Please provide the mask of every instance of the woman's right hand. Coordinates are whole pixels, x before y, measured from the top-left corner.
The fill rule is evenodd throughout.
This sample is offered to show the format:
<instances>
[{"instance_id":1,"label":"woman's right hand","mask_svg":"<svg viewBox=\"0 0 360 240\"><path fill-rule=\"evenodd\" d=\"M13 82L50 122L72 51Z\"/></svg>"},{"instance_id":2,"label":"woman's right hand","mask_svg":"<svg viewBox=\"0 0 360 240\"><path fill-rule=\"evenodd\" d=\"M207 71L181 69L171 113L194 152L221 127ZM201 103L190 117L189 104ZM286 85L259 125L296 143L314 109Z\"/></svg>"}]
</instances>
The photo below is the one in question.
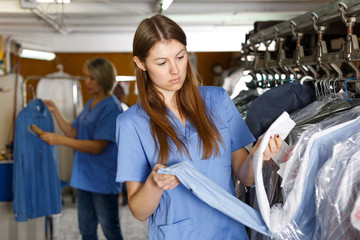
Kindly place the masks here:
<instances>
[{"instance_id":1,"label":"woman's right hand","mask_svg":"<svg viewBox=\"0 0 360 240\"><path fill-rule=\"evenodd\" d=\"M50 145L54 145L61 144L61 139L64 138L60 135L55 133L49 132L42 132L44 133L40 135L40 138L44 141Z\"/></svg>"},{"instance_id":2,"label":"woman's right hand","mask_svg":"<svg viewBox=\"0 0 360 240\"><path fill-rule=\"evenodd\" d=\"M57 108L55 104L52 100L43 100L43 102L47 107L49 110L49 111L53 113Z\"/></svg>"},{"instance_id":3,"label":"woman's right hand","mask_svg":"<svg viewBox=\"0 0 360 240\"><path fill-rule=\"evenodd\" d=\"M153 181L157 186L159 188L163 190L169 190L173 189L177 186L178 186L180 182L176 176L168 174L158 174L157 172L159 168L165 168L167 167L161 164L156 164L153 169L151 173L151 177Z\"/></svg>"}]
</instances>

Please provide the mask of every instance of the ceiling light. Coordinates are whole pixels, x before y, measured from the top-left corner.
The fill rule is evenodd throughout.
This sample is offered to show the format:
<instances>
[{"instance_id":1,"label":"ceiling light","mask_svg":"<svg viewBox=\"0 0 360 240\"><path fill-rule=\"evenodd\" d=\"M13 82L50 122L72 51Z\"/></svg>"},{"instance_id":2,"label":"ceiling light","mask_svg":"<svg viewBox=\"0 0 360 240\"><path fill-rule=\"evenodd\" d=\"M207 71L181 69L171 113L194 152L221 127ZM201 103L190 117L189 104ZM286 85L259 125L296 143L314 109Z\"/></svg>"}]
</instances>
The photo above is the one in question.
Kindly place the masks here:
<instances>
[{"instance_id":1,"label":"ceiling light","mask_svg":"<svg viewBox=\"0 0 360 240\"><path fill-rule=\"evenodd\" d=\"M173 0L160 0L160 3L159 1L162 10L164 11L168 9L168 7L172 4Z\"/></svg>"},{"instance_id":2,"label":"ceiling light","mask_svg":"<svg viewBox=\"0 0 360 240\"><path fill-rule=\"evenodd\" d=\"M51 52L40 51L36 50L24 49L20 48L19 51L19 56L22 58L27 58L34 59L51 61L55 59L55 53Z\"/></svg>"},{"instance_id":3,"label":"ceiling light","mask_svg":"<svg viewBox=\"0 0 360 240\"><path fill-rule=\"evenodd\" d=\"M116 76L116 81L135 81L136 79L136 77L134 76Z\"/></svg>"},{"instance_id":4,"label":"ceiling light","mask_svg":"<svg viewBox=\"0 0 360 240\"><path fill-rule=\"evenodd\" d=\"M17 53L20 57L25 58L37 59L42 60L52 61L55 57L56 56L52 48L43 42L38 42L34 40L22 39L17 39L16 41Z\"/></svg>"},{"instance_id":5,"label":"ceiling light","mask_svg":"<svg viewBox=\"0 0 360 240\"><path fill-rule=\"evenodd\" d=\"M70 3L70 0L35 0L39 3L56 3L54 2L59 3Z\"/></svg>"}]
</instances>

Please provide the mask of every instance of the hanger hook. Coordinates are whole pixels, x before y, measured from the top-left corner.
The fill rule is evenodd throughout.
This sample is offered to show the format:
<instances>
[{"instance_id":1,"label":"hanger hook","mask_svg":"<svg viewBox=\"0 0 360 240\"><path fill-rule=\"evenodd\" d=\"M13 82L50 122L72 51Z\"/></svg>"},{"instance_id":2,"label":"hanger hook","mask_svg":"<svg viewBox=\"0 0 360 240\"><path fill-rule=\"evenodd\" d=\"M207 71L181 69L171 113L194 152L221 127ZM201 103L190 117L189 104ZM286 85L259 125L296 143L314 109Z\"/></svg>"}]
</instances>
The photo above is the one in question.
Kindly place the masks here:
<instances>
[{"instance_id":1,"label":"hanger hook","mask_svg":"<svg viewBox=\"0 0 360 240\"><path fill-rule=\"evenodd\" d=\"M345 85L346 100L352 103L353 101L352 100L348 98L348 95L347 86L346 86L349 80L357 80L354 78L348 78L345 82L344 86Z\"/></svg>"},{"instance_id":2,"label":"hanger hook","mask_svg":"<svg viewBox=\"0 0 360 240\"><path fill-rule=\"evenodd\" d=\"M330 98L333 94L334 86L332 85L332 81L336 82L334 81L336 81L336 77L332 77L334 78L330 78L328 82L329 82L328 88L330 96Z\"/></svg>"},{"instance_id":3,"label":"hanger hook","mask_svg":"<svg viewBox=\"0 0 360 240\"><path fill-rule=\"evenodd\" d=\"M63 72L63 65L61 64L57 64L56 67L60 72Z\"/></svg>"},{"instance_id":4,"label":"hanger hook","mask_svg":"<svg viewBox=\"0 0 360 240\"><path fill-rule=\"evenodd\" d=\"M336 89L336 81L341 81L339 80L343 78L342 77L339 77L335 78L333 85L335 97L336 97L337 94Z\"/></svg>"},{"instance_id":5,"label":"hanger hook","mask_svg":"<svg viewBox=\"0 0 360 240\"><path fill-rule=\"evenodd\" d=\"M316 97L319 99L320 97L320 93L318 87L318 85L317 85L319 81L319 79L317 79L314 84Z\"/></svg>"},{"instance_id":6,"label":"hanger hook","mask_svg":"<svg viewBox=\"0 0 360 240\"><path fill-rule=\"evenodd\" d=\"M321 92L322 98L323 99L325 99L326 95L324 89L324 83L323 85L324 78L321 78L319 84Z\"/></svg>"}]
</instances>

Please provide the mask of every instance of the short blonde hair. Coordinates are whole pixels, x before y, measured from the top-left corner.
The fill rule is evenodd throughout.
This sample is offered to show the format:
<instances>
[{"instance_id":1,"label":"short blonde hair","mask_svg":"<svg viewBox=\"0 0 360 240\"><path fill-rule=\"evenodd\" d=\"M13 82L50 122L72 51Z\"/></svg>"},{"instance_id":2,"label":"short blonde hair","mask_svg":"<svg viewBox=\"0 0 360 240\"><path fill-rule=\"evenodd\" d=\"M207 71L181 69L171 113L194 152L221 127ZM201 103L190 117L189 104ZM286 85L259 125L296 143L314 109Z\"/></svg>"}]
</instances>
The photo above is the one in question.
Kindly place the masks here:
<instances>
[{"instance_id":1,"label":"short blonde hair","mask_svg":"<svg viewBox=\"0 0 360 240\"><path fill-rule=\"evenodd\" d=\"M98 84L103 88L104 92L108 94L112 92L115 85L116 79L116 70L112 62L106 59L102 58L95 58L93 59L87 60L84 65L84 69L88 68L88 70L95 79Z\"/></svg>"}]
</instances>

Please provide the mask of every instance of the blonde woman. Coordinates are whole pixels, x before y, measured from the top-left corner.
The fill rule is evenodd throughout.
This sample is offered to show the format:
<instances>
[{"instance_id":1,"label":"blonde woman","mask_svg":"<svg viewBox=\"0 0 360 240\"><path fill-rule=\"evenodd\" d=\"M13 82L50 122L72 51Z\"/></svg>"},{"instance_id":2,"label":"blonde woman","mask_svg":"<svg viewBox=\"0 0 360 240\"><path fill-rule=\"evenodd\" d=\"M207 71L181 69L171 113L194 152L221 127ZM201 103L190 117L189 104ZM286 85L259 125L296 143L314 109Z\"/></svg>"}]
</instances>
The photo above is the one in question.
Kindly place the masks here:
<instances>
[{"instance_id":1,"label":"blonde woman","mask_svg":"<svg viewBox=\"0 0 360 240\"><path fill-rule=\"evenodd\" d=\"M86 104L83 110L75 120L71 123L63 116L53 101L47 100L43 101L53 115L65 136L54 133L46 132L40 136L43 140L52 145L60 144L75 149L75 153L70 185L77 189L78 203L78 217L79 229L83 240L90 240L97 239L97 227L99 222L107 240L121 240L122 236L120 227L118 206L119 202L119 194L121 191L121 184L115 182L117 163L117 148L115 138L116 117L122 112L122 110L119 100L112 94L115 82L116 75L116 71L113 65L109 60L102 58L96 58L87 61L84 65L85 83L88 92L93 96Z\"/></svg>"}]
</instances>

